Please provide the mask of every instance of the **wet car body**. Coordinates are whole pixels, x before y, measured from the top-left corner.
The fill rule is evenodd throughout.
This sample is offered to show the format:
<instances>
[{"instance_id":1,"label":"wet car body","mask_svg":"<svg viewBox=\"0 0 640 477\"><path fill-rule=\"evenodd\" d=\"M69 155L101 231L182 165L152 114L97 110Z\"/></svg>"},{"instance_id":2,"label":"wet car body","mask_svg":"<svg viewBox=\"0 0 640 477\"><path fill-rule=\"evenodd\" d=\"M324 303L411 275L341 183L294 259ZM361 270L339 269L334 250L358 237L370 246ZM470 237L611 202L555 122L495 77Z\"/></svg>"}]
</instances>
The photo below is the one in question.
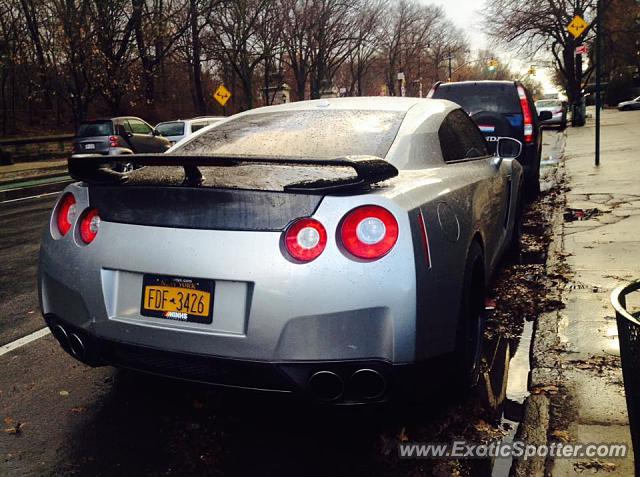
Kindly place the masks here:
<instances>
[{"instance_id":1,"label":"wet car body","mask_svg":"<svg viewBox=\"0 0 640 477\"><path fill-rule=\"evenodd\" d=\"M44 234L40 257L39 282L41 309L54 335L68 352L90 365L107 364L217 385L305 395L341 404L382 401L416 382L412 371L458 350L461 315L466 306L470 278L481 290L513 239L521 195L522 169L517 161L488 155L481 135L465 113L451 102L408 98L352 98L294 103L241 113L177 145L162 158L140 156L133 161L146 166L122 176L106 170L100 177L70 161L71 174L85 181L70 185L56 206ZM163 316L149 311L152 290L184 285L209 294L211 312L192 316ZM358 176L328 180L329 175L352 168ZM458 155L454 151L472 135L476 145ZM366 255L395 234L389 249ZM306 254L324 240L323 250L309 261ZM369 238L382 230L384 238L367 246ZM72 195L74 213L61 213ZM295 255L310 236L315 245ZM155 168L163 162L183 167ZM472 255L474 276L466 272ZM312 224L296 232L298 224ZM361 243L353 248L356 235Z\"/></svg>"}]
</instances>

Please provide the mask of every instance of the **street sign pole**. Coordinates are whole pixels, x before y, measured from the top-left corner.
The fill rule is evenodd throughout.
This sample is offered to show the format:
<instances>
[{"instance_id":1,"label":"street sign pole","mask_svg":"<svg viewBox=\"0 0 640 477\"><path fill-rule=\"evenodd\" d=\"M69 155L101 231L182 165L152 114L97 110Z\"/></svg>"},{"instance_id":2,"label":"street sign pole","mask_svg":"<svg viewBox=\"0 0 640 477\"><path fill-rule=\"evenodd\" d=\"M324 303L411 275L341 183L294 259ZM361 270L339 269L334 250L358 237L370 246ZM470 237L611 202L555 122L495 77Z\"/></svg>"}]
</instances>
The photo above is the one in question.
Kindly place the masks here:
<instances>
[{"instance_id":1,"label":"street sign pole","mask_svg":"<svg viewBox=\"0 0 640 477\"><path fill-rule=\"evenodd\" d=\"M600 124L601 102L601 57L602 59L601 50L602 33L601 28L602 22L601 18L602 14L602 0L597 0L596 33L596 47L595 58L596 66L595 70L596 80L596 99L595 103L596 109L595 122L595 166L599 166L600 162Z\"/></svg>"}]
</instances>

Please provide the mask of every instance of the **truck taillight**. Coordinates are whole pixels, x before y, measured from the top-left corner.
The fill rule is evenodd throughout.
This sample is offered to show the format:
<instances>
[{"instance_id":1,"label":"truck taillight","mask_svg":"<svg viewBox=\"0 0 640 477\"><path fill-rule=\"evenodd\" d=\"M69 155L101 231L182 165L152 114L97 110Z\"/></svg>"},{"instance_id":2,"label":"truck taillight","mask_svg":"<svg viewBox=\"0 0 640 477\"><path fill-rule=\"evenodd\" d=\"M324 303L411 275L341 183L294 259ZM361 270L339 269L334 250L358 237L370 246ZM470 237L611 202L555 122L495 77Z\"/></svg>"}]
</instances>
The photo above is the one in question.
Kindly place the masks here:
<instances>
[{"instance_id":1,"label":"truck taillight","mask_svg":"<svg viewBox=\"0 0 640 477\"><path fill-rule=\"evenodd\" d=\"M381 258L391 251L398 239L399 229L397 221L391 212L382 207L375 205L365 205L352 210L343 218L339 233L341 242L348 253L358 258L368 260L375 260Z\"/></svg>"},{"instance_id":2,"label":"truck taillight","mask_svg":"<svg viewBox=\"0 0 640 477\"><path fill-rule=\"evenodd\" d=\"M75 196L71 193L66 193L62 198L58 206L56 218L56 222L59 233L63 236L65 236L71 228L76 217L77 213Z\"/></svg>"},{"instance_id":3,"label":"truck taillight","mask_svg":"<svg viewBox=\"0 0 640 477\"><path fill-rule=\"evenodd\" d=\"M530 109L525 90L522 86L518 86L517 89L523 114L524 124L524 138L526 143L532 143L534 139L533 134L533 118L531 109Z\"/></svg>"}]
</instances>

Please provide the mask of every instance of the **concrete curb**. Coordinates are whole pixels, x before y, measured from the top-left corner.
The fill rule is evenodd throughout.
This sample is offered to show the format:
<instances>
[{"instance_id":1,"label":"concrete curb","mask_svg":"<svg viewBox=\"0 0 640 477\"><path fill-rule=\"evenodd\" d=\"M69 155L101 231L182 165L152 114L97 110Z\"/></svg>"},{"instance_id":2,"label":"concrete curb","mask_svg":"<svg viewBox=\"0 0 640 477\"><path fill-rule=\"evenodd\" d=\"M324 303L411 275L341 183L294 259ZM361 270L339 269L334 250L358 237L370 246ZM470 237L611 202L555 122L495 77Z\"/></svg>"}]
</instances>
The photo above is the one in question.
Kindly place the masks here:
<instances>
[{"instance_id":1,"label":"concrete curb","mask_svg":"<svg viewBox=\"0 0 640 477\"><path fill-rule=\"evenodd\" d=\"M556 356L558 343L557 333L559 316L557 311L540 314L535 321L530 352L531 365L529 379L529 390L543 389L547 386L558 387L560 383L560 373L558 369ZM518 428L515 438L528 444L537 445L547 444L550 419L550 398L543 392L532 394L524 401L524 417ZM566 202L566 191L563 186L566 175L564 156L560 162L556 171L556 179L561 191L561 198L554 204L551 219L552 238L548 247L545 268L547 275L556 273L562 268L564 259L562 254L563 242L564 206ZM522 477L526 476L541 477L545 476L546 458L514 458L510 473L511 477ZM561 301L564 287L557 287L554 298Z\"/></svg>"}]
</instances>

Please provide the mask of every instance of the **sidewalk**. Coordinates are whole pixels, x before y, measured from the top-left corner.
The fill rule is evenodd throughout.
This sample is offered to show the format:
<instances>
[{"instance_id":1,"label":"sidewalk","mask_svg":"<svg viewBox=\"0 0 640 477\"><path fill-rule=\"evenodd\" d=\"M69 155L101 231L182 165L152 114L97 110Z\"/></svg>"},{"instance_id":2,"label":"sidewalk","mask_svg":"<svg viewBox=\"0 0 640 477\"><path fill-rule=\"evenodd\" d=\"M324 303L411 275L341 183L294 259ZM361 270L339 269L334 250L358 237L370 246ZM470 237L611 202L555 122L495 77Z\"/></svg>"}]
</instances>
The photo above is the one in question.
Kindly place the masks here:
<instances>
[{"instance_id":1,"label":"sidewalk","mask_svg":"<svg viewBox=\"0 0 640 477\"><path fill-rule=\"evenodd\" d=\"M556 218L554 243L551 248L548 264L548 276L557 282L558 294L565 308L555 312L541 315L538 320L532 353L531 387L543 390L538 400L549 414L547 438L553 442L598 443L628 443L631 454L631 443L620 363L615 314L609 300L611 291L619 285L640 277L640 158L637 152L640 148L640 112L621 112L609 110L603 112L602 123L601 166L594 167L594 124L592 118L584 128L569 128L565 160L566 207L563 215ZM612 476L633 476L633 457L624 459L592 458L546 460L546 470L554 476L571 476L597 472Z\"/></svg>"}]
</instances>

